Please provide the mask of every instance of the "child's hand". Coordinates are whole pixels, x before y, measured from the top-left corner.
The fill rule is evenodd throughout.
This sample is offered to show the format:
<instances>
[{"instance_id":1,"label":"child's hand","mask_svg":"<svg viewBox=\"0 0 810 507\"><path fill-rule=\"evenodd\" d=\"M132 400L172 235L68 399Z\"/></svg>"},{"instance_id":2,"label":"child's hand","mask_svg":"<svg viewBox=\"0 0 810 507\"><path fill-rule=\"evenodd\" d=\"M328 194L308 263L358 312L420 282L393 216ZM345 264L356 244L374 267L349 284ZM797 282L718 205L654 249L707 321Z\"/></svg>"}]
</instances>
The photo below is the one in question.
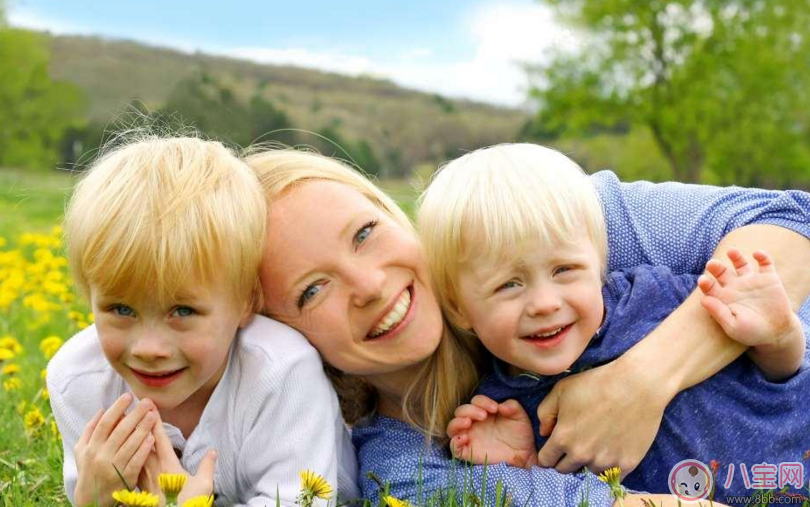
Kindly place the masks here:
<instances>
[{"instance_id":1,"label":"child's hand","mask_svg":"<svg viewBox=\"0 0 810 507\"><path fill-rule=\"evenodd\" d=\"M500 404L484 395L476 395L469 404L458 407L455 412L455 418L448 424L447 433L451 440L451 447L455 457L477 464L505 463L512 466L525 468L536 464L535 442L530 419L518 402L512 399Z\"/></svg>"},{"instance_id":2,"label":"child's hand","mask_svg":"<svg viewBox=\"0 0 810 507\"><path fill-rule=\"evenodd\" d=\"M74 494L74 502L80 506L96 503L100 507L105 507L113 504L112 491L125 488L118 472L130 486L134 486L151 451L154 441L152 430L159 416L153 402L147 399L142 400L130 413L125 415L125 411L132 402L132 395L126 392L108 410L99 412L86 426L74 449L78 478Z\"/></svg>"},{"instance_id":3,"label":"child's hand","mask_svg":"<svg viewBox=\"0 0 810 507\"><path fill-rule=\"evenodd\" d=\"M698 284L703 294L702 305L732 339L753 348L762 356L759 361L756 355L751 356L770 377L782 377L791 375L801 363L804 352L804 338L800 321L793 310L785 289L770 258L766 253L759 251L752 253L757 265L753 267L739 250L730 249L727 254L735 269L729 269L722 261L711 259L706 267L707 273L698 278Z\"/></svg>"},{"instance_id":4,"label":"child's hand","mask_svg":"<svg viewBox=\"0 0 810 507\"><path fill-rule=\"evenodd\" d=\"M214 493L214 480L217 455L216 450L209 450L203 458L198 467L196 476L189 474L183 467L174 451L172 444L159 418L153 432L155 437L154 452L150 453L139 482L141 488L160 495L161 499L161 505L165 505L165 498L159 489L158 476L162 473L177 474L181 473L187 476L186 482L178 498L178 505L182 506L185 501L196 496L208 496Z\"/></svg>"}]
</instances>

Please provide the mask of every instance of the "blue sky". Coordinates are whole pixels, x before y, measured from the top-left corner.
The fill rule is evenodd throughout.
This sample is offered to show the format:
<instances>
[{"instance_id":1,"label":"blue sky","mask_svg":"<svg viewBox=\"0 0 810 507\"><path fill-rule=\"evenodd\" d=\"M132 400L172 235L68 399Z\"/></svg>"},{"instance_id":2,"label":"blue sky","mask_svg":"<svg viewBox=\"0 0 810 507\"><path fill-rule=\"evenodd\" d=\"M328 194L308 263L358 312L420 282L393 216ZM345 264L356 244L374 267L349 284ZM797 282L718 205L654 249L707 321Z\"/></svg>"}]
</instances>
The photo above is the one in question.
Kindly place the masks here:
<instances>
[{"instance_id":1,"label":"blue sky","mask_svg":"<svg viewBox=\"0 0 810 507\"><path fill-rule=\"evenodd\" d=\"M449 95L515 106L520 105L525 98L526 78L519 65L521 61L536 62L547 58L548 48L572 48L576 46L574 34L554 21L551 10L539 3L529 0L412 0L405 2L385 2L378 0L300 0L293 2L234 0L223 2L180 0L144 0L126 2L122 0L7 0L8 19L12 25L70 34L90 34L129 39L191 51L197 50L272 63L293 64L350 74L369 74L387 78L406 86Z\"/></svg>"}]
</instances>

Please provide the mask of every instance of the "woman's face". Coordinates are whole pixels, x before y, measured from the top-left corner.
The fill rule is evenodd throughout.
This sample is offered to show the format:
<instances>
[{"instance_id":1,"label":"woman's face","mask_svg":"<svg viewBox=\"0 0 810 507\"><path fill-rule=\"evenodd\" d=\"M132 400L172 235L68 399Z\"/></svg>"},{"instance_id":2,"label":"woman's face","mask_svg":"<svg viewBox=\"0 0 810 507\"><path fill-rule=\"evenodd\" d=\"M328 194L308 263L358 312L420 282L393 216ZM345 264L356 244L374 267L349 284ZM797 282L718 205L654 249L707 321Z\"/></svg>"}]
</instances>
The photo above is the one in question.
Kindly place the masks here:
<instances>
[{"instance_id":1,"label":"woman's face","mask_svg":"<svg viewBox=\"0 0 810 507\"><path fill-rule=\"evenodd\" d=\"M443 326L439 305L430 286L429 277L420 246L415 236L352 187L331 181L313 181L296 188L272 204L269 211L268 239L260 275L264 291L266 308L271 315L301 331L318 350L326 361L340 370L350 374L370 376L401 371L428 358L437 348L442 334Z\"/></svg>"}]
</instances>

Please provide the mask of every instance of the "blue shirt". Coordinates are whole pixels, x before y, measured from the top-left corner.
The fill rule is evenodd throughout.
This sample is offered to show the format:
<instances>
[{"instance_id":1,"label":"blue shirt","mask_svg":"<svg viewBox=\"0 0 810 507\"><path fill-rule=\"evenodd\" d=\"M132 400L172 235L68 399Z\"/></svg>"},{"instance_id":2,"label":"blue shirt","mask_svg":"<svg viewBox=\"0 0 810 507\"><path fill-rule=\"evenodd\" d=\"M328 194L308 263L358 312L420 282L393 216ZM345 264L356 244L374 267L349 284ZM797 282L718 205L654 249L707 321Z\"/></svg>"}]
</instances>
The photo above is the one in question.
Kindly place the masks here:
<instances>
[{"instance_id":1,"label":"blue shirt","mask_svg":"<svg viewBox=\"0 0 810 507\"><path fill-rule=\"evenodd\" d=\"M407 499L416 506L431 505L430 499L440 495L446 497L450 487L454 488L458 497L471 490L482 500L483 505L495 506L496 486L499 480L512 499L510 505L517 507L527 506L540 507L577 506L583 498L588 498L590 507L608 507L612 505L608 486L600 481L592 474L561 474L553 469L534 467L530 469L514 468L503 464L473 465L452 460L447 449L431 441L427 446L423 433L404 422L381 416L374 416L354 427L352 435L358 454L360 487L364 498L370 499L373 506L378 504L380 491L376 483L366 475L371 471L390 486L389 494L400 499ZM486 498L480 493L486 485Z\"/></svg>"},{"instance_id":2,"label":"blue shirt","mask_svg":"<svg viewBox=\"0 0 810 507\"><path fill-rule=\"evenodd\" d=\"M712 458L722 465L716 485L715 501L723 502L728 495L750 496L754 491L746 487L739 464L745 464L749 479L753 479L752 466L761 463L803 462L805 485L810 477L810 462L803 460L803 455L810 447L810 415L806 395L810 390L810 363L807 357L798 372L787 381L776 383L768 381L750 359L744 355L709 379L677 395L666 408L660 428L652 447L636 469L624 479L623 485L631 489L654 492L667 492L669 471L679 462L686 459L698 459L707 465ZM602 327L568 373L546 377L527 374L511 377L506 374L506 365L498 361L493 373L485 377L476 392L500 401L512 398L520 402L531 418L538 448L547 440L540 436L536 408L559 379L615 359L651 331L695 289L697 276L690 274L674 275L668 268L643 266L610 274L603 289L606 314ZM724 487L729 463L736 469L729 488Z\"/></svg>"},{"instance_id":3,"label":"blue shirt","mask_svg":"<svg viewBox=\"0 0 810 507\"><path fill-rule=\"evenodd\" d=\"M609 247L608 270L612 271L647 264L667 266L675 273L700 273L722 237L735 228L754 223L776 225L790 229L810 238L810 194L799 191L771 191L733 187L718 187L671 183L654 184L647 182L621 183L613 172L603 171L590 176L602 201L606 217ZM402 423L381 417L372 418L368 426L355 428L353 435L361 470L361 489L364 497L376 502L378 497L377 485L364 477L370 471L392 484L391 493L400 498L417 499L417 477L424 450L424 438L415 430ZM577 494L581 487L573 487L570 479L558 474L537 478L535 470L528 472L499 465L502 477L515 477L509 484L514 498L530 498L529 506L542 506L561 491L572 491L556 499L555 505L577 505L580 498ZM441 486L445 476L439 469L450 470L453 466L447 455L435 454L430 482L423 483L423 491ZM601 482L592 481L590 488L591 506L610 505ZM803 322L810 322L810 305L806 301L800 312ZM548 485L551 480L561 482Z\"/></svg>"}]
</instances>

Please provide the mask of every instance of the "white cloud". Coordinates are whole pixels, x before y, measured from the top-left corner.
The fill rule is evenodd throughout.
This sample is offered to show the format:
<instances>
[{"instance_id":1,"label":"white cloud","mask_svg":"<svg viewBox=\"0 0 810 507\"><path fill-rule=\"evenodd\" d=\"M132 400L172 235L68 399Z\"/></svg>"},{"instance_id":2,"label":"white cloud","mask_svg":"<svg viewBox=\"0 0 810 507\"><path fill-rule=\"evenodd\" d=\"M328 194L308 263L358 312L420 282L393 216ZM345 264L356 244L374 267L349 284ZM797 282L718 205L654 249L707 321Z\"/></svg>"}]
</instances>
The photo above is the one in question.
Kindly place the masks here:
<instances>
[{"instance_id":1,"label":"white cloud","mask_svg":"<svg viewBox=\"0 0 810 507\"><path fill-rule=\"evenodd\" d=\"M410 62L397 62L383 66L380 70L397 82L420 89L433 91L452 96L469 98L513 106L521 105L526 99L526 78L522 63L547 61L552 50L575 51L579 48L580 37L571 30L556 22L552 11L547 7L534 3L499 3L481 6L467 18L466 29L474 46L474 53L471 59L450 64L440 64L428 61L416 63Z\"/></svg>"},{"instance_id":2,"label":"white cloud","mask_svg":"<svg viewBox=\"0 0 810 507\"><path fill-rule=\"evenodd\" d=\"M299 48L283 49L242 47L223 52L223 54L238 58L248 59L256 62L305 67L353 75L373 73L373 63L365 57L325 52L317 52Z\"/></svg>"},{"instance_id":3,"label":"white cloud","mask_svg":"<svg viewBox=\"0 0 810 507\"><path fill-rule=\"evenodd\" d=\"M482 6L468 17L465 28L474 46L473 58L453 63L438 62L436 48L416 47L403 53L397 58L380 62L361 56L296 49L244 48L226 51L228 55L266 63L297 65L353 75L362 74L384 76L404 86L455 97L460 97L513 106L523 103L526 96L526 79L521 63L547 60L549 50L575 51L578 46L578 36L570 30L558 24L549 8L539 4L500 3Z\"/></svg>"},{"instance_id":4,"label":"white cloud","mask_svg":"<svg viewBox=\"0 0 810 507\"><path fill-rule=\"evenodd\" d=\"M440 47L416 46L379 62L361 54L346 54L331 50L316 50L300 47L278 48L255 47L215 48L182 40L170 40L159 34L139 34L135 39L188 52L199 50L265 63L299 66L352 75L371 75L387 78L404 86L455 97L467 98L517 107L525 101L527 80L520 63L546 61L550 50L576 51L580 36L556 22L551 10L542 4L518 0L506 2L499 1L482 5L462 17L459 21L471 44L471 56L463 60L448 63ZM94 30L69 24L20 8L10 9L9 18L12 25L63 34L93 34Z\"/></svg>"},{"instance_id":5,"label":"white cloud","mask_svg":"<svg viewBox=\"0 0 810 507\"><path fill-rule=\"evenodd\" d=\"M430 48L424 47L419 47L406 51L402 56L402 60L411 60L428 58L433 56L433 52Z\"/></svg>"},{"instance_id":6,"label":"white cloud","mask_svg":"<svg viewBox=\"0 0 810 507\"><path fill-rule=\"evenodd\" d=\"M73 34L86 33L91 32L87 28L64 22L64 21L51 18L23 8L11 8L7 13L7 17L10 25L15 27L41 31L48 31L55 34Z\"/></svg>"}]
</instances>

